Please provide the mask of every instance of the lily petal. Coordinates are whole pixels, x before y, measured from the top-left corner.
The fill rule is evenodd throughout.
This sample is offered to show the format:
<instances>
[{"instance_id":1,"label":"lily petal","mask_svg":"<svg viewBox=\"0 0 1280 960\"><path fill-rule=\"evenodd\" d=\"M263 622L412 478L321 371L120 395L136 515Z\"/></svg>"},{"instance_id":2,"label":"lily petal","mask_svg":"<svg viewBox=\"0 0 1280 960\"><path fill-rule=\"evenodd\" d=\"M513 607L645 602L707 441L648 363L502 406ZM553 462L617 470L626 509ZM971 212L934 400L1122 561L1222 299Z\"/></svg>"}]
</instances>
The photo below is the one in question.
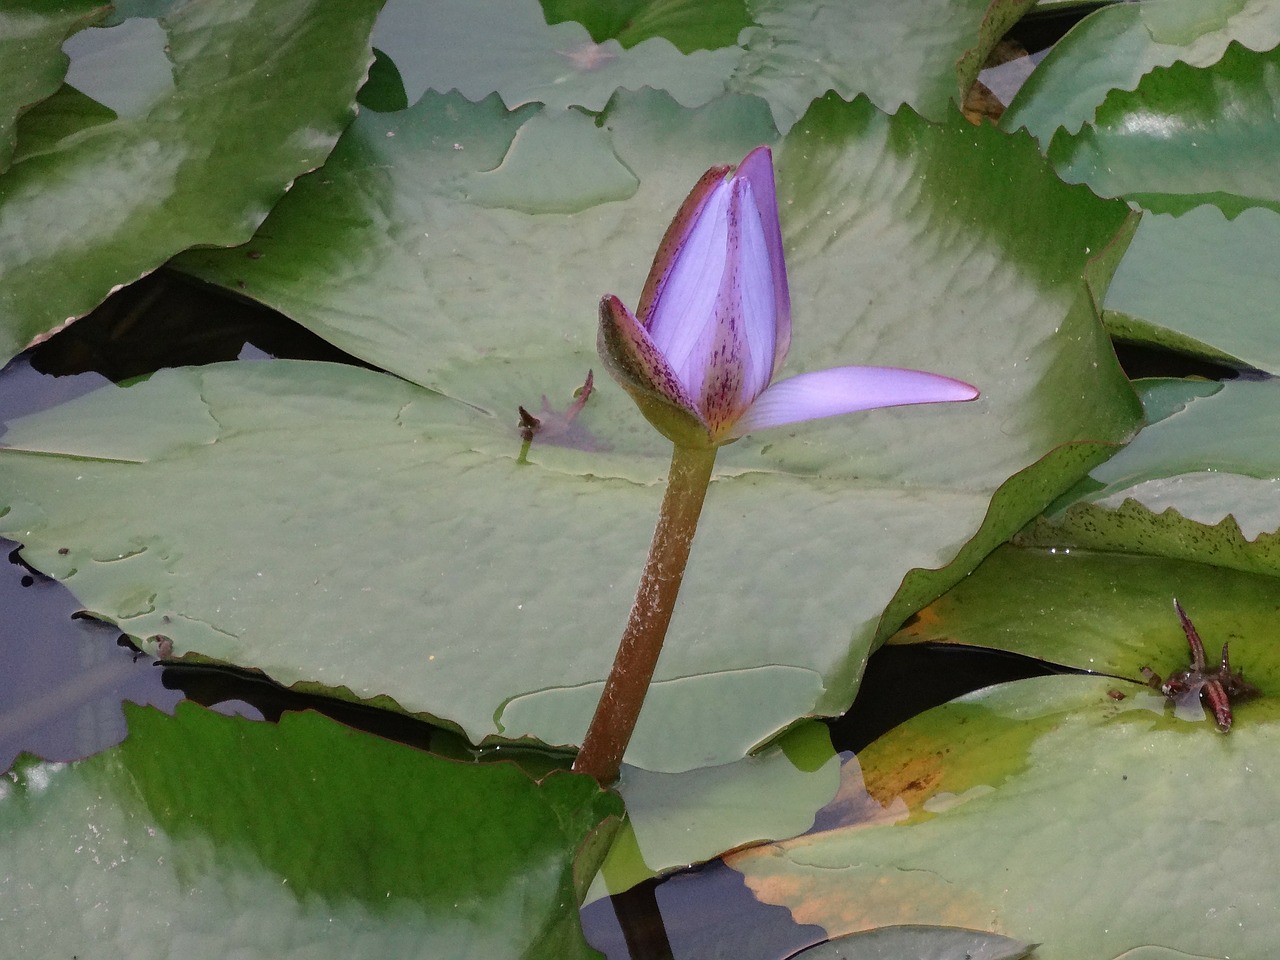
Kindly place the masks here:
<instances>
[{"instance_id":1,"label":"lily petal","mask_svg":"<svg viewBox=\"0 0 1280 960\"><path fill-rule=\"evenodd\" d=\"M638 303L637 316L646 323L652 311L653 301L660 296L670 274L672 266L683 248L693 225L697 220L709 196L722 186L731 168L725 164L708 169L689 193L666 230L657 250Z\"/></svg>"},{"instance_id":2,"label":"lily petal","mask_svg":"<svg viewBox=\"0 0 1280 960\"><path fill-rule=\"evenodd\" d=\"M743 414L771 380L776 340L773 279L768 263L765 225L755 204L751 184L737 178L730 184L724 269L711 320L690 356L700 369L690 373L703 379L698 393L699 409L714 435L718 436Z\"/></svg>"},{"instance_id":3,"label":"lily petal","mask_svg":"<svg viewBox=\"0 0 1280 960\"><path fill-rule=\"evenodd\" d=\"M788 353L791 336L791 314L789 292L778 210L773 162L770 147L762 146L751 151L738 166L733 178L750 184L755 206L759 212L764 231L764 237L774 296L775 347L774 356L769 379L777 375Z\"/></svg>"},{"instance_id":4,"label":"lily petal","mask_svg":"<svg viewBox=\"0 0 1280 960\"><path fill-rule=\"evenodd\" d=\"M798 375L770 385L733 426L728 435L737 438L756 430L876 408L903 405L974 400L980 391L965 382L921 371L884 367L853 367L835 368Z\"/></svg>"},{"instance_id":5,"label":"lily petal","mask_svg":"<svg viewBox=\"0 0 1280 960\"><path fill-rule=\"evenodd\" d=\"M718 321L716 306L726 268L728 253L728 211L733 191L727 182L721 181L708 196L690 227L668 269L656 284L653 297L639 315L653 342L668 361L689 394L700 395L707 362L706 348L715 337L715 327Z\"/></svg>"},{"instance_id":6,"label":"lily petal","mask_svg":"<svg viewBox=\"0 0 1280 960\"><path fill-rule=\"evenodd\" d=\"M612 376L625 388L648 418L668 439L698 446L707 443L709 432L706 425L697 415L697 407L672 368L643 326L615 295L606 295L601 301L599 311L598 351Z\"/></svg>"}]
</instances>

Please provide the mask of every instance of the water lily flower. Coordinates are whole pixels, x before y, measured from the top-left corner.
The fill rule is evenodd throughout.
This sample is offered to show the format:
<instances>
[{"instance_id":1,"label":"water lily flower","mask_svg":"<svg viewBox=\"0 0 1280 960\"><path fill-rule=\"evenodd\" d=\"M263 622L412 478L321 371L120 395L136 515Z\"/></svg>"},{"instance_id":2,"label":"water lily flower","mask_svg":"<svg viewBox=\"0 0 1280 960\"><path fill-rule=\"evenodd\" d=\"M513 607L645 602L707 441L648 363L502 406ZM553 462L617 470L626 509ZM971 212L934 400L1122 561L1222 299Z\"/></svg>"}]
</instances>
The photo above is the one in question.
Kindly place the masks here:
<instances>
[{"instance_id":1,"label":"water lily flower","mask_svg":"<svg viewBox=\"0 0 1280 960\"><path fill-rule=\"evenodd\" d=\"M662 240L642 292L635 315L613 294L602 298L598 349L609 371L631 395L648 419L676 445L717 447L759 429L881 407L911 404L973 400L979 392L966 383L936 374L896 368L847 366L812 372L773 382L788 353L791 331L790 302L770 149L762 145L749 153L735 170L722 165L708 170L686 198Z\"/></svg>"},{"instance_id":2,"label":"water lily flower","mask_svg":"<svg viewBox=\"0 0 1280 960\"><path fill-rule=\"evenodd\" d=\"M790 344L790 303L770 150L759 146L736 167L713 167L697 182L665 234L640 297L637 318L615 295L602 298L598 349L612 375L631 394L647 418L674 444L671 466L653 541L615 659L573 768L607 785L615 780L653 676L674 608L719 446L758 429L879 407L976 399L978 391L966 383L926 372L884 367L843 367L802 374L773 383Z\"/></svg>"}]
</instances>

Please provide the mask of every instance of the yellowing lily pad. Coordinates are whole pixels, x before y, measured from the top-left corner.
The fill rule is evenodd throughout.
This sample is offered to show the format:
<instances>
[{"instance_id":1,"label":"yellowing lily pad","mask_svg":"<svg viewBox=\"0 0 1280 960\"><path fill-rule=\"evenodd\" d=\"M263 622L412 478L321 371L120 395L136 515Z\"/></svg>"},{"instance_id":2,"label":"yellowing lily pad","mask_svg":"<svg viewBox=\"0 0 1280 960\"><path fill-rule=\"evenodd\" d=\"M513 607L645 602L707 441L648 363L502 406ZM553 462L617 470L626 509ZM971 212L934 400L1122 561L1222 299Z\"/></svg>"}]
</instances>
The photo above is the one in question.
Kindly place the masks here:
<instances>
[{"instance_id":1,"label":"yellowing lily pad","mask_svg":"<svg viewBox=\"0 0 1280 960\"><path fill-rule=\"evenodd\" d=\"M1235 729L1225 737L1208 723L1187 723L1164 711L1164 698L1127 689L1124 699L1113 699L1116 680L1060 675L992 687L921 715L877 741L859 756L870 803L899 806L904 816L892 821L860 822L727 857L761 901L787 906L797 922L820 924L831 936L893 924L960 925L1038 944L1034 956L1047 960L1138 955L1265 956L1274 937L1272 891L1280 881L1280 865L1260 852L1280 841L1272 811L1280 796L1280 779L1258 759L1275 751L1280 713L1270 685L1260 700L1241 709ZM1274 661L1275 643L1259 636L1264 656Z\"/></svg>"}]
</instances>

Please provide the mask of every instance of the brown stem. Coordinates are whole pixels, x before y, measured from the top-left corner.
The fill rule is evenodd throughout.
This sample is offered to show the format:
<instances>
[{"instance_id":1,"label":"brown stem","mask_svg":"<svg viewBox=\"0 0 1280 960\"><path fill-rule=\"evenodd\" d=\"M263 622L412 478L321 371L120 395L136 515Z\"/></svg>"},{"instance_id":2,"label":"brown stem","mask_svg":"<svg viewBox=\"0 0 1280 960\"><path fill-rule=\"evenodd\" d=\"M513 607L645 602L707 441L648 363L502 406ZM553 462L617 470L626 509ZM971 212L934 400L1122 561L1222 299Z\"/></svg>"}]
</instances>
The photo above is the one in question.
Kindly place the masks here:
<instances>
[{"instance_id":1,"label":"brown stem","mask_svg":"<svg viewBox=\"0 0 1280 960\"><path fill-rule=\"evenodd\" d=\"M694 448L675 445L666 490L649 554L615 660L573 769L592 776L606 787L617 779L624 751L631 737L651 681L674 608L716 456L716 448Z\"/></svg>"}]
</instances>

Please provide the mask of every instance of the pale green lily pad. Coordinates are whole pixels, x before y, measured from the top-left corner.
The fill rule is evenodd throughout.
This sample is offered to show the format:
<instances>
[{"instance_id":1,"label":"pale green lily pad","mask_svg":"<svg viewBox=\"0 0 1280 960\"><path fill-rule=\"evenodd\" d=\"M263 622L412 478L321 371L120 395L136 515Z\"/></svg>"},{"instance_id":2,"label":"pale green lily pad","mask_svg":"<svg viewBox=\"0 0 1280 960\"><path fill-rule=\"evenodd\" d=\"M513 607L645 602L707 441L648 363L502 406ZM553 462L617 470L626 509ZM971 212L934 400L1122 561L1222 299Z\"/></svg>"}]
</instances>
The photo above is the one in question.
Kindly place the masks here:
<instances>
[{"instance_id":1,"label":"pale green lily pad","mask_svg":"<svg viewBox=\"0 0 1280 960\"><path fill-rule=\"evenodd\" d=\"M25 114L19 126L19 152L0 182L0 247L0 356L10 357L33 340L90 311L117 285L133 281L192 244L231 244L245 241L296 176L321 164L353 113L355 92L371 60L366 40L378 3L330 4L309 0L290 0L268 5L232 0L224 4L189 3L161 21L129 21L102 34L120 39L118 50L95 37L96 68L79 76L89 98L100 92L126 112L121 117L100 106L98 115L84 108L82 95L68 90ZM162 73L171 64L171 89Z\"/></svg>"},{"instance_id":2,"label":"pale green lily pad","mask_svg":"<svg viewBox=\"0 0 1280 960\"><path fill-rule=\"evenodd\" d=\"M628 49L612 38L598 44L581 24L574 22L548 24L537 0L438 0L425 4L409 0L389 0L378 20L371 42L394 61L402 77L410 105L430 89L442 93L455 90L475 102L497 92L509 109L537 101L555 109L578 105L592 111L602 109L617 88L659 87L687 106L700 106L722 93L741 56L736 47L682 53L669 40L656 35Z\"/></svg>"},{"instance_id":3,"label":"pale green lily pad","mask_svg":"<svg viewBox=\"0 0 1280 960\"><path fill-rule=\"evenodd\" d=\"M1280 797L1280 773L1262 760L1280 745L1280 706L1273 678L1261 698L1238 708L1235 728L1225 737L1211 723L1179 721L1153 691L1112 699L1115 679L1057 675L992 687L921 715L886 735L859 755L870 801L905 808L905 820L855 824L726 857L761 901L786 906L800 923L819 923L833 936L890 924L960 925L1036 943L1038 960L1134 955L1267 956L1274 941L1274 895L1280 879L1280 861L1261 853L1280 843L1280 826L1272 813ZM1254 639L1275 678L1276 646L1270 635Z\"/></svg>"},{"instance_id":4,"label":"pale green lily pad","mask_svg":"<svg viewBox=\"0 0 1280 960\"><path fill-rule=\"evenodd\" d=\"M1206 205L1181 215L1145 215L1105 297L1103 318L1114 334L1127 339L1170 347L1210 359L1280 374L1280 336L1277 332L1275 304L1280 301L1280 273L1275 269L1280 252L1280 214L1266 208L1251 208L1228 220L1217 207Z\"/></svg>"},{"instance_id":5,"label":"pale green lily pad","mask_svg":"<svg viewBox=\"0 0 1280 960\"><path fill-rule=\"evenodd\" d=\"M582 23L598 43L615 38L627 49L654 36L665 37L685 54L700 49L713 49L735 45L740 30L752 24L743 0L613 0L605 4L593 0L542 0L541 5L549 24L570 20Z\"/></svg>"},{"instance_id":6,"label":"pale green lily pad","mask_svg":"<svg viewBox=\"0 0 1280 960\"><path fill-rule=\"evenodd\" d=\"M1254 205L1280 210L1280 166L1272 161L1280 145L1280 48L1261 54L1233 44L1216 64L1199 70L1182 63L1154 70L1142 79L1135 91L1114 91L1099 108L1093 121L1077 134L1059 133L1053 138L1047 153L1061 176L1070 182L1086 182L1102 196L1123 196L1154 212L1179 214L1205 203L1217 205L1229 218Z\"/></svg>"},{"instance_id":7,"label":"pale green lily pad","mask_svg":"<svg viewBox=\"0 0 1280 960\"><path fill-rule=\"evenodd\" d=\"M790 960L1020 960L1030 954L1034 945L978 930L938 926L904 925L885 927L837 938L795 954Z\"/></svg>"},{"instance_id":8,"label":"pale green lily pad","mask_svg":"<svg viewBox=\"0 0 1280 960\"><path fill-rule=\"evenodd\" d=\"M385 695L404 709L459 725L473 740L495 735L576 744L619 635L653 526L669 450L617 387L602 381L572 425L555 421L595 364L595 299L606 290L638 290L649 249L700 170L769 136L762 102L732 97L692 113L653 92L619 97L596 135L639 184L626 202L585 202L579 213L527 212L496 206L482 184L530 182L525 207L541 204L536 156L571 180L583 147L554 154L554 137L530 137L531 154L508 166L508 148L535 118L566 116L430 96L402 115L362 115L321 175L299 183L249 249L186 255L180 264L281 308L345 349L441 392L432 394L377 374L299 363L172 373L10 426L10 445L71 457L5 455L13 510L4 524L38 567L65 578L86 606L137 636L171 635L179 652L262 669L286 684L308 683L363 700ZM627 762L666 771L739 759L798 717L847 708L870 646L1016 530L1132 429L1138 410L1097 322L1081 274L1123 231L1129 211L1057 180L1030 141L956 121L944 128L830 98L778 146L796 322L791 370L865 361L942 371L977 383L985 395L977 404L883 411L754 436L724 449L654 693ZM551 425L518 466L517 405L543 412ZM190 510L207 496L218 508Z\"/></svg>"},{"instance_id":9,"label":"pale green lily pad","mask_svg":"<svg viewBox=\"0 0 1280 960\"><path fill-rule=\"evenodd\" d=\"M1197 627L1211 657L1216 657L1223 642L1230 642L1233 663L1249 680L1280 688L1280 664L1270 663L1268 638L1275 629L1280 602L1280 581L1271 576L1244 573L1219 566L1164 558L1097 553L1070 549L1034 549L1005 546L991 554L971 575L919 614L888 643L946 642L1006 650L1064 665L1142 682L1144 665L1165 676L1188 666L1190 653L1172 603L1177 598Z\"/></svg>"},{"instance_id":10,"label":"pale green lily pad","mask_svg":"<svg viewBox=\"0 0 1280 960\"><path fill-rule=\"evenodd\" d=\"M22 761L0 784L0 852L8 893L0 909L7 949L15 955L118 958L170 955L244 958L380 956L547 960L597 957L584 943L578 923L574 860L579 847L621 812L621 803L585 777L556 772L537 784L512 763L476 764L446 760L344 727L315 713L286 714L278 726L225 717L185 703L175 717L127 706L131 734L122 746L73 765Z\"/></svg>"},{"instance_id":11,"label":"pale green lily pad","mask_svg":"<svg viewBox=\"0 0 1280 960\"><path fill-rule=\"evenodd\" d=\"M1280 430L1280 384L1270 379L1230 381L1208 396L1192 397L1182 410L1144 429L1128 447L1092 471L1087 481L1020 536L1022 543L1128 551L1183 558L1269 574L1280 572L1280 510L1276 496L1280 486L1280 462L1273 439Z\"/></svg>"},{"instance_id":12,"label":"pale green lily pad","mask_svg":"<svg viewBox=\"0 0 1280 960\"><path fill-rule=\"evenodd\" d=\"M63 81L69 60L60 48L69 35L101 19L109 10L108 6L95 0L14 0L0 10L0 60L4 65L3 77L0 81L0 173L7 169L16 139L15 124L19 116L34 105L54 94Z\"/></svg>"},{"instance_id":13,"label":"pale green lily pad","mask_svg":"<svg viewBox=\"0 0 1280 960\"><path fill-rule=\"evenodd\" d=\"M752 843L798 835L813 827L815 813L834 799L840 780L840 762L832 747L827 725L805 720L758 754L733 763L678 773L656 773L624 765L617 788L626 801L627 817L611 846L585 902L624 892L636 884L675 868L706 861L726 851Z\"/></svg>"},{"instance_id":14,"label":"pale green lily pad","mask_svg":"<svg viewBox=\"0 0 1280 960\"><path fill-rule=\"evenodd\" d=\"M593 33L572 19L549 24L538 0L439 0L429 4L392 0L380 19L372 41L397 63L410 104L428 90L443 93L455 90L475 101L497 92L508 109L536 101L553 108L576 106L599 111L618 89L636 90L646 86L664 90L686 107L702 106L726 91L759 95L769 103L775 124L785 133L812 103L831 90L849 100L862 93L888 112L905 104L931 119L949 118L975 78L988 51L1030 4L1028 0L965 0L961 2L877 0L855 4L831 4L823 0L749 0L742 23L737 7L726 10L728 22L741 25L741 33L709 35L706 20L715 13L702 6L671 9L672 26L662 27L660 4L648 7L658 22L625 18L613 7L592 16Z\"/></svg>"},{"instance_id":15,"label":"pale green lily pad","mask_svg":"<svg viewBox=\"0 0 1280 960\"><path fill-rule=\"evenodd\" d=\"M955 3L938 0L878 0L842 4L816 0L749 0L748 11L758 26L745 31L744 57L728 88L734 91L757 94L768 100L780 130L785 131L829 90L848 100L863 94L884 111L895 112L904 104L934 121L953 118L989 52L1004 32L1031 5L1024 0L964 0Z\"/></svg>"},{"instance_id":16,"label":"pale green lily pad","mask_svg":"<svg viewBox=\"0 0 1280 960\"><path fill-rule=\"evenodd\" d=\"M1132 91L1151 70L1181 62L1192 67L1207 67L1217 62L1233 41L1258 53L1273 50L1280 42L1280 0L1156 0L1152 2L1111 4L1094 12L1067 34L1040 64L1010 104L1000 123L1008 131L1025 127L1046 147L1059 127L1073 134L1093 119L1098 108L1113 90Z\"/></svg>"}]
</instances>

